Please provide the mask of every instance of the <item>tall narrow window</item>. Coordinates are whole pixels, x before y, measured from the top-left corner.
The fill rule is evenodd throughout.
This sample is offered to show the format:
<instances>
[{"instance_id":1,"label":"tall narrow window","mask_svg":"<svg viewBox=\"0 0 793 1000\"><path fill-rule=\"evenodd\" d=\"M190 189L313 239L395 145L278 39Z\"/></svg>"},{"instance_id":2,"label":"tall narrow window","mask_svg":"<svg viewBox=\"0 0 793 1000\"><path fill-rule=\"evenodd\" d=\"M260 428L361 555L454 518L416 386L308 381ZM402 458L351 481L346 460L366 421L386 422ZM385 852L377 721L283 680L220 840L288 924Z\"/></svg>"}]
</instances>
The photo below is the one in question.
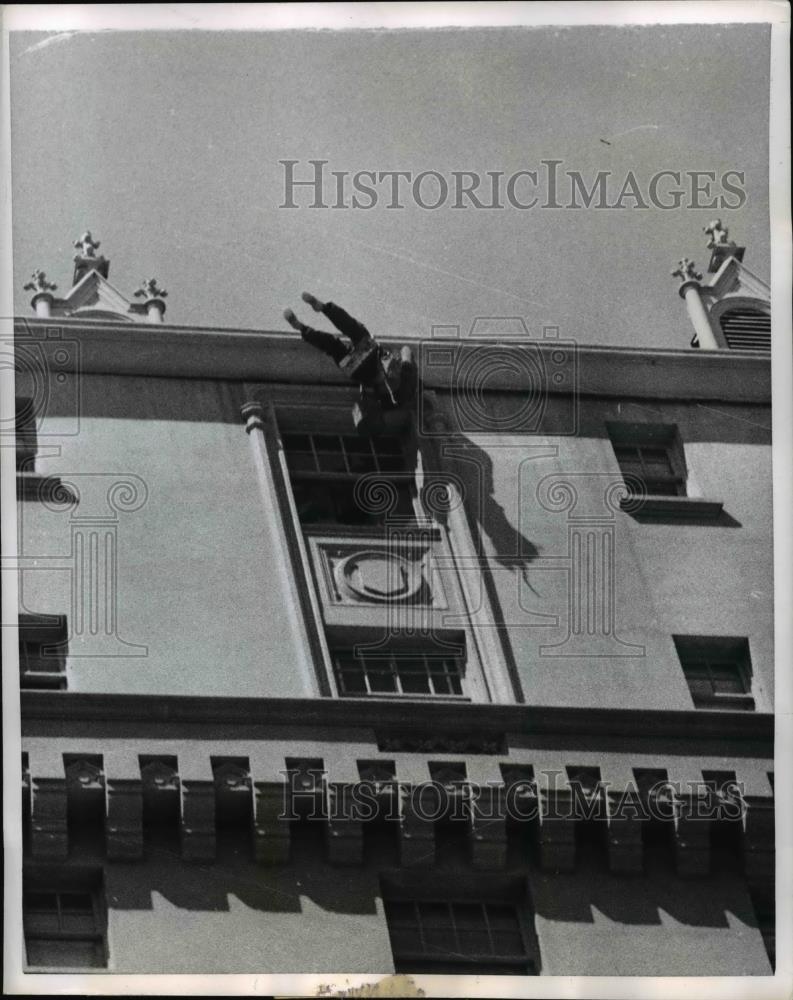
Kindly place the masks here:
<instances>
[{"instance_id":1,"label":"tall narrow window","mask_svg":"<svg viewBox=\"0 0 793 1000\"><path fill-rule=\"evenodd\" d=\"M723 710L754 710L755 703L751 693L752 672L748 641L744 638L718 637L674 636L675 646L696 708Z\"/></svg>"},{"instance_id":2,"label":"tall narrow window","mask_svg":"<svg viewBox=\"0 0 793 1000\"><path fill-rule=\"evenodd\" d=\"M105 968L107 964L106 919L99 875L80 878L72 878L55 884L26 880L23 891L23 926L28 966L60 969Z\"/></svg>"},{"instance_id":3,"label":"tall narrow window","mask_svg":"<svg viewBox=\"0 0 793 1000\"><path fill-rule=\"evenodd\" d=\"M389 482L395 493L397 507L388 513L404 517L413 515L411 484L407 475L401 440L396 437L385 436L374 439L350 435L323 433L284 433L283 440L292 491L301 524L326 524L369 525L382 523L386 513L379 514L364 509L355 491L357 481L364 475L378 474L378 478Z\"/></svg>"},{"instance_id":4,"label":"tall narrow window","mask_svg":"<svg viewBox=\"0 0 793 1000\"><path fill-rule=\"evenodd\" d=\"M519 909L515 903L502 901L385 899L385 910L396 972L407 973L537 975L539 970L539 956L522 921Z\"/></svg>"}]
</instances>

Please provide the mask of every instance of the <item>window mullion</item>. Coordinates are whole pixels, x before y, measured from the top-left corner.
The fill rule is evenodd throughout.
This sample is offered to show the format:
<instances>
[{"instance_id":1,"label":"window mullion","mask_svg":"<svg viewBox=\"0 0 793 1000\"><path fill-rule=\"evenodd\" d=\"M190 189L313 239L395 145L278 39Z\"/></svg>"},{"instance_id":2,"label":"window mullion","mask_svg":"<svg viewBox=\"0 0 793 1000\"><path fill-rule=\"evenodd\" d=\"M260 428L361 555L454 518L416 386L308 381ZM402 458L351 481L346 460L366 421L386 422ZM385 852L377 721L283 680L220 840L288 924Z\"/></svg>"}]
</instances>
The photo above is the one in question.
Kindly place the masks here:
<instances>
[{"instance_id":1,"label":"window mullion","mask_svg":"<svg viewBox=\"0 0 793 1000\"><path fill-rule=\"evenodd\" d=\"M316 473L321 471L317 452L313 433L308 435L315 469Z\"/></svg>"},{"instance_id":2,"label":"window mullion","mask_svg":"<svg viewBox=\"0 0 793 1000\"><path fill-rule=\"evenodd\" d=\"M487 932L490 945L491 955L495 956L497 953L493 930L489 918L488 909L487 904L481 904L481 908Z\"/></svg>"}]
</instances>

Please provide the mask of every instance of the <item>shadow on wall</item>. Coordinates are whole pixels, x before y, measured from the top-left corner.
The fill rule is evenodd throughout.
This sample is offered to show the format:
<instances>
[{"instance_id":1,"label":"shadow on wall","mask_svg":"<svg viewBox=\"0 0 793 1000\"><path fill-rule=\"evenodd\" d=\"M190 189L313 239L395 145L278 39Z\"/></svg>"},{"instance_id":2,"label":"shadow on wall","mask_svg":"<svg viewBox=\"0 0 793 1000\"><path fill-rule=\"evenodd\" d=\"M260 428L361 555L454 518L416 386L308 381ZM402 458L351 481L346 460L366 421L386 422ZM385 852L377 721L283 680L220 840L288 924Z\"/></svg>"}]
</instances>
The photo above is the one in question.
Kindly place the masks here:
<instances>
[{"instance_id":1,"label":"shadow on wall","mask_svg":"<svg viewBox=\"0 0 793 1000\"><path fill-rule=\"evenodd\" d=\"M193 911L228 912L232 895L251 909L274 913L300 913L304 897L328 913L375 915L383 878L420 880L424 893L436 882L440 896L454 895L461 887L500 884L524 884L531 874L530 905L538 916L555 922L593 924L598 915L627 926L662 925L664 913L686 927L730 928L729 913L748 926L758 926L737 857L725 852L713 856L712 874L690 882L676 876L672 847L645 847L645 875L627 880L615 878L609 869L606 847L582 843L577 846L576 869L573 873L539 873L527 829L510 832L507 867L502 871L484 873L471 870L466 832L442 835L432 868L414 870L398 868L396 832L366 831L365 866L341 870L326 861L323 823L293 832L290 864L270 867L257 866L251 857L248 831L239 830L220 840L217 861L203 864L182 863L175 838L170 846L147 839L146 862L107 868L106 885L111 909L152 910L154 891L178 908Z\"/></svg>"},{"instance_id":2,"label":"shadow on wall","mask_svg":"<svg viewBox=\"0 0 793 1000\"><path fill-rule=\"evenodd\" d=\"M448 435L442 446L444 457L452 460L464 493L464 508L471 518L475 520L479 530L473 532L477 558L484 560L486 554L482 542L481 533L487 536L493 548L495 562L501 567L521 573L528 584L527 573L530 563L539 556L539 548L513 525L503 507L495 497L492 456L461 433ZM445 527L447 520L444 511L433 508L433 514ZM428 478L433 478L434 470L427 470Z\"/></svg>"},{"instance_id":3,"label":"shadow on wall","mask_svg":"<svg viewBox=\"0 0 793 1000\"><path fill-rule=\"evenodd\" d=\"M533 881L533 901L536 914L552 921L567 923L595 923L598 913L611 921L629 926L657 926L663 923L663 913L685 926L728 929L731 925L728 915L732 914L748 926L757 927L757 921L738 859L730 855L712 856L712 873L692 881L679 878L675 871L672 849L644 847L644 876L626 881L613 876L597 848L578 846L575 873L541 874Z\"/></svg>"}]
</instances>

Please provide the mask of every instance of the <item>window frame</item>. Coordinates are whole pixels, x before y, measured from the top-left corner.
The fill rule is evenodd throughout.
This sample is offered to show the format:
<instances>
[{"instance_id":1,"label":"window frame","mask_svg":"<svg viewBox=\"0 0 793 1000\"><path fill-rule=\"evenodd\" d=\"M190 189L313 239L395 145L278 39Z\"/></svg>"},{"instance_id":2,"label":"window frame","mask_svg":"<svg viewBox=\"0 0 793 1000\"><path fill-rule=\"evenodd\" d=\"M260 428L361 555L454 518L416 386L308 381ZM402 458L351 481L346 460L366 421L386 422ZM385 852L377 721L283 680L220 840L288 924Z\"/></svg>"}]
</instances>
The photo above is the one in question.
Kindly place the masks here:
<instances>
[{"instance_id":1,"label":"window frame","mask_svg":"<svg viewBox=\"0 0 793 1000\"><path fill-rule=\"evenodd\" d=\"M500 898L490 895L443 894L437 893L406 894L399 892L383 894L383 907L395 971L407 974L440 972L450 974L495 974L490 971L493 967L503 968L503 975L538 975L540 970L540 956L536 938L529 930L525 910L525 899ZM483 917L483 925L490 942L491 952L471 953L461 945L458 925L455 919L455 907L479 907ZM440 927L447 934L451 931L457 949L433 954L426 942L425 922L422 918L421 907L445 907L449 921ZM522 952L498 954L496 950L495 934L488 911L497 907L510 909L519 934ZM389 916L389 908L394 906L411 907L414 920L408 926L415 930L422 947L418 950L402 948L395 944L393 913Z\"/></svg>"},{"instance_id":2,"label":"window frame","mask_svg":"<svg viewBox=\"0 0 793 1000\"><path fill-rule=\"evenodd\" d=\"M631 494L638 495L626 476L638 478L646 487L646 497L688 498L688 473L682 440L676 424L624 422L607 422L608 435L619 470ZM662 477L645 475L647 463L643 452L650 449L665 452L671 474ZM636 450L640 474L624 467L618 450L632 448ZM650 488L651 484L671 484L674 488L674 493Z\"/></svg>"},{"instance_id":3,"label":"window frame","mask_svg":"<svg viewBox=\"0 0 793 1000\"><path fill-rule=\"evenodd\" d=\"M400 518L399 512L384 512L382 517L362 511L362 521L353 521L336 519L305 520L301 519L296 484L323 484L332 491L334 484L345 485L354 493L356 483L364 476L378 477L393 484L404 507L401 519L418 520L419 508L415 477L409 471L405 453L405 442L397 435L385 435L382 439L362 436L332 428L320 430L283 426L279 419L279 436L284 455L289 487L296 508L301 529L325 529L382 530L387 514ZM295 468L290 459L290 455L311 455L315 468ZM344 469L325 469L321 468L323 455L339 455ZM334 438L339 444L338 450L323 450L317 447L317 439ZM358 455L370 462L372 467L359 470L352 470L351 456ZM310 449L297 450L289 446L290 438L307 437ZM378 439L397 443L397 449L380 453L375 445ZM369 450L354 451L349 448L349 442L368 442ZM399 459L398 468L383 468L384 459Z\"/></svg>"},{"instance_id":4,"label":"window frame","mask_svg":"<svg viewBox=\"0 0 793 1000\"><path fill-rule=\"evenodd\" d=\"M756 707L752 682L753 674L748 637L673 636L676 652L695 708L699 710L735 711L754 711ZM719 691L715 685L719 682L713 678L714 670L728 665L735 680L741 683L742 691ZM691 675L694 671L706 673L705 677ZM709 684L709 690L705 690L703 684Z\"/></svg>"},{"instance_id":5,"label":"window frame","mask_svg":"<svg viewBox=\"0 0 793 1000\"><path fill-rule=\"evenodd\" d=\"M22 918L26 970L31 972L62 973L106 973L110 967L107 909L102 872L92 870L51 873L25 873L23 877ZM34 894L56 896L58 924L62 923L62 910L61 897L67 895L85 895L90 897L93 930L68 930L60 926L56 929L36 929L29 926L31 912L26 907L26 898ZM44 947L47 942L62 943L66 942L87 943L93 945L97 964L48 964L29 962L29 945L31 941L41 942ZM48 910L41 913L52 913Z\"/></svg>"},{"instance_id":6,"label":"window frame","mask_svg":"<svg viewBox=\"0 0 793 1000\"><path fill-rule=\"evenodd\" d=\"M340 697L368 699L385 698L394 700L419 700L467 702L472 700L466 692L466 657L464 652L460 654L435 652L430 649L416 649L406 644L393 644L380 654L368 657L371 665L387 664L397 690L391 691L380 691L372 689L368 672L369 666L365 661L365 655L356 650L356 646L343 645L339 642L330 642L330 652L334 675ZM404 677L400 677L397 662L400 655L413 660L422 659L428 686L434 689L434 673L430 667L433 661L446 663L452 661L458 669L456 675L451 673L444 667L442 675L447 681L451 676L459 682L460 692L430 690L426 692L412 692L403 690ZM342 676L344 669L339 662L341 657L362 663L361 671L366 690L358 692L347 690Z\"/></svg>"}]
</instances>

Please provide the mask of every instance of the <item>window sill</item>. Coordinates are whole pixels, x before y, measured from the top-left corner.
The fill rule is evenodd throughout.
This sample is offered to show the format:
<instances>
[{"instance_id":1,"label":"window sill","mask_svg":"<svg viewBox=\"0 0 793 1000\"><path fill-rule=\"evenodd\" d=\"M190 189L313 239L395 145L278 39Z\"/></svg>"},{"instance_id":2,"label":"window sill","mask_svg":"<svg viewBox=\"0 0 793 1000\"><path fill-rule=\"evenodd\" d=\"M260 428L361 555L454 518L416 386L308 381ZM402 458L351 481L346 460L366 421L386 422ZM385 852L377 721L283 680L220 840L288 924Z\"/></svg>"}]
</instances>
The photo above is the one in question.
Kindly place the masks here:
<instances>
[{"instance_id":1,"label":"window sill","mask_svg":"<svg viewBox=\"0 0 793 1000\"><path fill-rule=\"evenodd\" d=\"M363 699L370 701L374 700L403 701L411 701L452 702L456 703L465 702L471 702L471 698L465 695L418 693L379 692L370 694L345 692L338 697L342 699L353 699L357 701Z\"/></svg>"},{"instance_id":2,"label":"window sill","mask_svg":"<svg viewBox=\"0 0 793 1000\"><path fill-rule=\"evenodd\" d=\"M694 705L697 710L714 711L747 711L752 712L756 710L755 699L750 695L723 695L710 698L694 698Z\"/></svg>"},{"instance_id":3,"label":"window sill","mask_svg":"<svg viewBox=\"0 0 793 1000\"><path fill-rule=\"evenodd\" d=\"M432 522L394 518L394 520L378 524L367 524L355 525L336 522L323 522L301 523L301 528L304 535L325 538L333 537L376 540L395 539L404 533L411 541L424 540L437 540L441 538L441 531L438 525Z\"/></svg>"},{"instance_id":4,"label":"window sill","mask_svg":"<svg viewBox=\"0 0 793 1000\"><path fill-rule=\"evenodd\" d=\"M723 513L723 503L702 498L682 496L630 494L620 499L620 509L637 518L648 518L658 517L680 519L710 520L717 521Z\"/></svg>"}]
</instances>

